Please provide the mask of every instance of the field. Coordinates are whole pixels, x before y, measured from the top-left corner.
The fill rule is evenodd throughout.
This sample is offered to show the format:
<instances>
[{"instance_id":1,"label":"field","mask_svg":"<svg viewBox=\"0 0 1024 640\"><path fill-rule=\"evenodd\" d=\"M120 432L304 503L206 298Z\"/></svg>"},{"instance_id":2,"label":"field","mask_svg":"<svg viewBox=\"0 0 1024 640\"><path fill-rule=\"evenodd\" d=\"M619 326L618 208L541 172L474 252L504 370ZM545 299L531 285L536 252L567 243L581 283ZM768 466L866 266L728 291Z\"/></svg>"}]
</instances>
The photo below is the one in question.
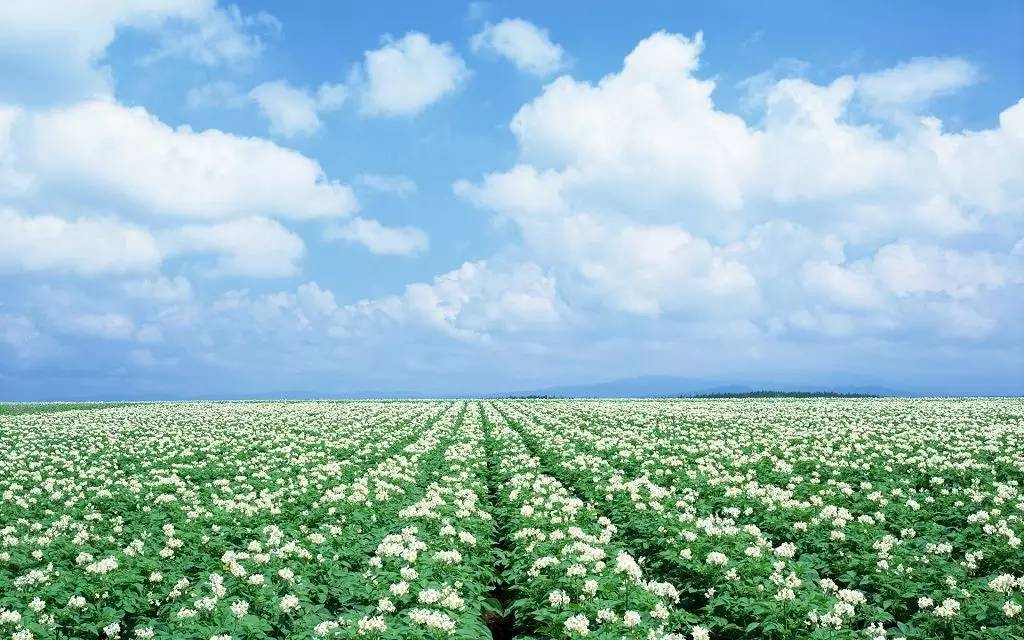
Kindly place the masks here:
<instances>
[{"instance_id":1,"label":"field","mask_svg":"<svg viewBox=\"0 0 1024 640\"><path fill-rule=\"evenodd\" d=\"M893 638L936 639L1024 638L1024 400L841 400L555 401L551 400L207 403L147 404L0 415L0 638L510 638Z\"/></svg>"}]
</instances>

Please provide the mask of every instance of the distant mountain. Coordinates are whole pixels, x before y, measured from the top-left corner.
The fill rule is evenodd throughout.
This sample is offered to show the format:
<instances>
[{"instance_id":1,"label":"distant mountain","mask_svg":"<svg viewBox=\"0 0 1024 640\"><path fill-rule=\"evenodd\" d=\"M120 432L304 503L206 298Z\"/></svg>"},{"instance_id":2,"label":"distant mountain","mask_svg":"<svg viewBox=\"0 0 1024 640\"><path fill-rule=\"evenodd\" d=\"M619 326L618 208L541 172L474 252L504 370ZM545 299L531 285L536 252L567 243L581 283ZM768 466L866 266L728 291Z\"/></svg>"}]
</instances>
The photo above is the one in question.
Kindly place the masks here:
<instances>
[{"instance_id":1,"label":"distant mountain","mask_svg":"<svg viewBox=\"0 0 1024 640\"><path fill-rule=\"evenodd\" d=\"M763 381L753 381L749 383L730 383L721 381L670 376L642 376L587 384L561 385L500 395L509 396L540 396L570 398L627 398L670 397L724 394L739 394L765 390L788 392L811 391L831 391L836 393L887 396L902 396L919 395L880 386L862 385L808 384L775 384Z\"/></svg>"},{"instance_id":2,"label":"distant mountain","mask_svg":"<svg viewBox=\"0 0 1024 640\"><path fill-rule=\"evenodd\" d=\"M502 395L595 398L618 398L665 397L696 393L698 391L718 386L717 381L668 376L643 376L588 384L562 385Z\"/></svg>"}]
</instances>

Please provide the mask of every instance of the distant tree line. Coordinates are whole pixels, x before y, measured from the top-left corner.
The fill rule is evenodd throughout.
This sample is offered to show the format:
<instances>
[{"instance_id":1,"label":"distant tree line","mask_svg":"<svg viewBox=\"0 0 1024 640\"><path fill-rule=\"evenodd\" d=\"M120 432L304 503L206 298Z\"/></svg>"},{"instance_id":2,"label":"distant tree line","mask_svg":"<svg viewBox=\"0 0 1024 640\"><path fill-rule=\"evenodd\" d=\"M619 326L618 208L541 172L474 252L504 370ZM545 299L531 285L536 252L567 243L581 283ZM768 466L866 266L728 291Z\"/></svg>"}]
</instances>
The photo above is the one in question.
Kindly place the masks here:
<instances>
[{"instance_id":1,"label":"distant tree line","mask_svg":"<svg viewBox=\"0 0 1024 640\"><path fill-rule=\"evenodd\" d=\"M855 393L845 393L830 391L782 391L760 390L759 391L710 393L687 395L679 396L688 398L707 399L750 398L877 398L881 396L875 394Z\"/></svg>"},{"instance_id":2,"label":"distant tree line","mask_svg":"<svg viewBox=\"0 0 1024 640\"><path fill-rule=\"evenodd\" d=\"M532 394L528 395L514 395L502 396L503 398L510 399L518 399L522 400L529 399L565 399L565 396L546 395L536 394Z\"/></svg>"}]
</instances>

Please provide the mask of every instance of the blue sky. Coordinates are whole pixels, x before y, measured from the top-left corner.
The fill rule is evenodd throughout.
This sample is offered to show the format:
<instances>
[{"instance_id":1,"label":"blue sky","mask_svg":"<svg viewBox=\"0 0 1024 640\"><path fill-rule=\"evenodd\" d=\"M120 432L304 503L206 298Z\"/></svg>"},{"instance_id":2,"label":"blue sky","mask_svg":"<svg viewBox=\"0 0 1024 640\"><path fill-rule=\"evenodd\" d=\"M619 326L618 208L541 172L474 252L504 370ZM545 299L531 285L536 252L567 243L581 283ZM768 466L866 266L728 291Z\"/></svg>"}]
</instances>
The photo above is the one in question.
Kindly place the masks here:
<instances>
[{"instance_id":1,"label":"blue sky","mask_svg":"<svg viewBox=\"0 0 1024 640\"><path fill-rule=\"evenodd\" d=\"M0 398L138 398L360 393L485 393L649 375L810 387L871 385L924 393L1020 393L1024 386L1024 38L1024 10L1019 3L860 3L843 7L806 2L472 3L225 3L214 0L52 2L12 1L0 7L0 324Z\"/></svg>"}]
</instances>

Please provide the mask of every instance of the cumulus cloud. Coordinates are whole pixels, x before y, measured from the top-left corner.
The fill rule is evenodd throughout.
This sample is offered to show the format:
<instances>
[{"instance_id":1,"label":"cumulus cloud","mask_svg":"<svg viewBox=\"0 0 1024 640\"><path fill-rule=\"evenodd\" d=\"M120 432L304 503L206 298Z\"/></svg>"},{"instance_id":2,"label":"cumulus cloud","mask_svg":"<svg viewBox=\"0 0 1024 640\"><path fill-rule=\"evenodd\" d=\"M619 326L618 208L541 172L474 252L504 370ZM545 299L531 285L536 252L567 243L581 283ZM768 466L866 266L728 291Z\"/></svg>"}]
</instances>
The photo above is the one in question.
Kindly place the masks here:
<instances>
[{"instance_id":1,"label":"cumulus cloud","mask_svg":"<svg viewBox=\"0 0 1024 640\"><path fill-rule=\"evenodd\" d=\"M381 316L403 324L418 325L437 330L456 338L474 340L485 339L494 331L519 331L555 323L562 319L561 304L556 291L555 279L533 262L493 265L483 261L465 263L459 268L435 277L432 282L408 284L403 295L360 302L338 310L344 323L350 324L368 316Z\"/></svg>"},{"instance_id":2,"label":"cumulus cloud","mask_svg":"<svg viewBox=\"0 0 1024 640\"><path fill-rule=\"evenodd\" d=\"M282 28L280 21L264 10L247 16L234 4L219 9L207 1L208 10L198 19L182 25L173 22L160 31L160 47L140 60L144 65L167 58L180 58L208 66L232 65L252 61L260 55L264 47L264 36L279 34Z\"/></svg>"},{"instance_id":3,"label":"cumulus cloud","mask_svg":"<svg viewBox=\"0 0 1024 640\"><path fill-rule=\"evenodd\" d=\"M901 63L891 68L875 72L860 74L857 78L857 88L859 96L871 109L884 110L902 107L915 108L922 106L935 97L955 92L978 81L980 73L976 66L969 61L961 58L936 58L920 57Z\"/></svg>"},{"instance_id":4,"label":"cumulus cloud","mask_svg":"<svg viewBox=\"0 0 1024 640\"><path fill-rule=\"evenodd\" d=\"M66 108L25 114L14 124L18 167L34 176L38 187L87 199L99 196L120 202L124 207L158 215L202 219L261 216L307 219L346 216L358 207L351 188L326 177L318 162L264 139L243 137L212 129L198 132L185 125L174 129L139 107L132 108L108 101L89 101Z\"/></svg>"},{"instance_id":5,"label":"cumulus cloud","mask_svg":"<svg viewBox=\"0 0 1024 640\"><path fill-rule=\"evenodd\" d=\"M471 46L474 51L492 51L509 60L520 70L538 76L549 76L565 67L564 50L552 41L546 31L527 21L517 18L505 19L498 23L486 25L483 30L473 36Z\"/></svg>"},{"instance_id":6,"label":"cumulus cloud","mask_svg":"<svg viewBox=\"0 0 1024 640\"><path fill-rule=\"evenodd\" d=\"M258 277L270 277L287 276L297 273L300 261L305 253L305 247L301 238L275 221L267 218L253 217L206 225L189 225L163 233L160 237L161 248L169 255L200 253L209 253L216 256L215 264L207 271L212 275L238 275Z\"/></svg>"},{"instance_id":7,"label":"cumulus cloud","mask_svg":"<svg viewBox=\"0 0 1024 640\"><path fill-rule=\"evenodd\" d=\"M321 288L316 282L311 281L299 286L296 295L296 300L299 306L309 317L330 317L337 311L338 306L333 293L329 290Z\"/></svg>"},{"instance_id":8,"label":"cumulus cloud","mask_svg":"<svg viewBox=\"0 0 1024 640\"><path fill-rule=\"evenodd\" d=\"M280 27L270 14L243 15L235 6L222 7L214 0L158 0L154 2L103 2L11 0L0 3L0 65L5 71L0 80L0 99L15 99L24 104L50 103L110 94L113 82L108 68L103 65L104 54L120 29L159 34L161 45L145 59L179 56L207 65L244 62L255 58L263 48L260 33Z\"/></svg>"},{"instance_id":9,"label":"cumulus cloud","mask_svg":"<svg viewBox=\"0 0 1024 640\"><path fill-rule=\"evenodd\" d=\"M28 216L11 209L0 209L0 270L64 272L84 276L132 273L151 271L158 267L162 258L158 245L152 235L144 229L109 218L83 218L71 220L51 215Z\"/></svg>"},{"instance_id":10,"label":"cumulus cloud","mask_svg":"<svg viewBox=\"0 0 1024 640\"><path fill-rule=\"evenodd\" d=\"M973 297L984 289L997 289L1007 284L1013 279L1024 278L1024 274L1011 272L1008 259L985 252L963 253L953 250L910 243L899 243L885 246L879 249L873 259L873 270L878 278L890 291L901 297L923 293L939 293L958 299Z\"/></svg>"},{"instance_id":11,"label":"cumulus cloud","mask_svg":"<svg viewBox=\"0 0 1024 640\"><path fill-rule=\"evenodd\" d=\"M511 334L551 327L563 321L565 309L557 294L554 279L533 262L514 263L478 261L464 263L457 269L438 275L429 282L418 282L407 285L401 294L365 300L343 305L338 303L333 292L314 281L306 282L295 289L254 295L246 289L226 292L211 308L216 315L230 317L241 315L267 333L318 330L321 335L374 337L394 336L396 331L406 335L411 330L443 335L461 341L488 342L497 334Z\"/></svg>"},{"instance_id":12,"label":"cumulus cloud","mask_svg":"<svg viewBox=\"0 0 1024 640\"><path fill-rule=\"evenodd\" d=\"M413 116L454 90L468 77L468 69L449 43L433 43L427 35L417 32L410 32L398 40L387 38L381 48L365 52L364 64L356 69L355 84L359 86L362 111L368 115L393 116Z\"/></svg>"},{"instance_id":13,"label":"cumulus cloud","mask_svg":"<svg viewBox=\"0 0 1024 640\"><path fill-rule=\"evenodd\" d=\"M969 233L1020 227L1013 217L1024 209L1024 100L1003 110L996 129L946 132L937 118L925 115L885 128L850 111L855 104L874 105L867 111L885 119L897 105L907 113L924 109L931 98L966 86L977 79L977 69L961 59L915 59L888 70L837 78L823 85L795 77L762 76L749 100L760 100L764 118L756 125L717 107L712 99L715 83L698 75L704 39L659 32L640 42L626 57L621 69L593 83L562 75L516 113L510 124L520 154L514 167L454 184L455 193L516 227L526 254L552 270L570 299L638 314L749 319L771 331L776 318L788 314L787 326L836 334L857 330L888 331L915 324L932 307L953 318L951 303L975 295L993 296L1015 283L1005 254L958 249L959 239Z\"/></svg>"},{"instance_id":14,"label":"cumulus cloud","mask_svg":"<svg viewBox=\"0 0 1024 640\"><path fill-rule=\"evenodd\" d=\"M427 251L429 244L428 235L420 229L412 226L394 227L385 226L375 220L356 217L343 225L327 227L324 234L325 238L332 240L338 239L361 244L375 254L388 255L411 255Z\"/></svg>"},{"instance_id":15,"label":"cumulus cloud","mask_svg":"<svg viewBox=\"0 0 1024 640\"><path fill-rule=\"evenodd\" d=\"M287 138L311 135L321 128L320 114L337 109L344 103L347 96L347 90L344 85L332 84L322 84L315 94L292 86L287 81L279 80L261 84L250 91L248 95L259 107L264 116L269 120L271 133Z\"/></svg>"},{"instance_id":16,"label":"cumulus cloud","mask_svg":"<svg viewBox=\"0 0 1024 640\"><path fill-rule=\"evenodd\" d=\"M883 294L872 274L862 269L851 269L838 264L822 261L806 262L801 273L802 282L809 290L822 294L827 300L841 307L856 309L874 309L883 306L884 302Z\"/></svg>"},{"instance_id":17,"label":"cumulus cloud","mask_svg":"<svg viewBox=\"0 0 1024 640\"><path fill-rule=\"evenodd\" d=\"M1003 289L1024 283L1024 269L1009 255L983 251L965 252L912 242L901 242L882 246L870 257L845 263L821 261L805 263L801 273L802 281L809 291L820 295L814 301L826 310L816 315L834 315L830 308L858 313L860 318L844 317L849 333L862 333L872 325L886 329L923 328L947 337L982 338L996 330L1000 303L991 297Z\"/></svg>"}]
</instances>

